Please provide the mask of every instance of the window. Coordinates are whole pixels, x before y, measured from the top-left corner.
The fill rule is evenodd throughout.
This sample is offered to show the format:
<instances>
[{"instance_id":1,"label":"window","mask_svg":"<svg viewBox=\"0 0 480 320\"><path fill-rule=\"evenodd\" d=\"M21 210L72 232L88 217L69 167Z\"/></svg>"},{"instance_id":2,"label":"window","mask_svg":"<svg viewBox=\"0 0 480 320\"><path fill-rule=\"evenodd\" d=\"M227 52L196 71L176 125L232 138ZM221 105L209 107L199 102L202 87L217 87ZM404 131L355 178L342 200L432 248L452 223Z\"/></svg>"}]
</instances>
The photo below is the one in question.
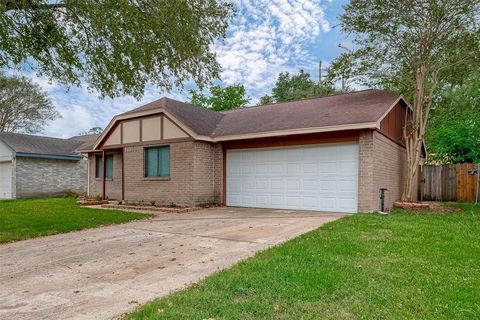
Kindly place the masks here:
<instances>
[{"instance_id":1,"label":"window","mask_svg":"<svg viewBox=\"0 0 480 320\"><path fill-rule=\"evenodd\" d=\"M108 154L110 155L105 155L106 165L106 178L111 179L113 178L113 154ZM96 178L102 178L103 176L103 160L102 156L96 156Z\"/></svg>"},{"instance_id":2,"label":"window","mask_svg":"<svg viewBox=\"0 0 480 320\"><path fill-rule=\"evenodd\" d=\"M145 148L145 177L170 177L170 147L168 146L161 147Z\"/></svg>"}]
</instances>

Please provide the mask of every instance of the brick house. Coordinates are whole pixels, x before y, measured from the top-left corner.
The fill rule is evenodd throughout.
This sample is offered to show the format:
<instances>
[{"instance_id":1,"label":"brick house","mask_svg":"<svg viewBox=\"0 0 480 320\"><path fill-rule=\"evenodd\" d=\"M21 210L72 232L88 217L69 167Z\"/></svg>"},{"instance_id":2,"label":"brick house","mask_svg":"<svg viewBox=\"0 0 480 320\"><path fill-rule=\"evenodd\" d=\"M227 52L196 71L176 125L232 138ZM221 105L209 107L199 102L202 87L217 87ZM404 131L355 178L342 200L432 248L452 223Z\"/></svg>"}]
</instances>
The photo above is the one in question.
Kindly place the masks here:
<instances>
[{"instance_id":1,"label":"brick house","mask_svg":"<svg viewBox=\"0 0 480 320\"><path fill-rule=\"evenodd\" d=\"M81 193L86 193L87 167L87 160L77 149L90 145L97 139L98 135L81 136L63 139L14 133L0 133L0 199L22 198L56 196L62 196L71 191Z\"/></svg>"},{"instance_id":2,"label":"brick house","mask_svg":"<svg viewBox=\"0 0 480 320\"><path fill-rule=\"evenodd\" d=\"M379 188L386 188L386 208L400 197L405 168L406 153L403 140L403 128L411 109L400 94L379 90L366 90L357 92L283 103L244 108L225 112L215 112L170 99L164 98L114 117L97 141L84 153L88 154L88 191L90 195L102 195L106 198L133 201L155 201L162 204L172 203L190 206L214 203L235 206L346 212L373 211L379 209Z\"/></svg>"}]
</instances>

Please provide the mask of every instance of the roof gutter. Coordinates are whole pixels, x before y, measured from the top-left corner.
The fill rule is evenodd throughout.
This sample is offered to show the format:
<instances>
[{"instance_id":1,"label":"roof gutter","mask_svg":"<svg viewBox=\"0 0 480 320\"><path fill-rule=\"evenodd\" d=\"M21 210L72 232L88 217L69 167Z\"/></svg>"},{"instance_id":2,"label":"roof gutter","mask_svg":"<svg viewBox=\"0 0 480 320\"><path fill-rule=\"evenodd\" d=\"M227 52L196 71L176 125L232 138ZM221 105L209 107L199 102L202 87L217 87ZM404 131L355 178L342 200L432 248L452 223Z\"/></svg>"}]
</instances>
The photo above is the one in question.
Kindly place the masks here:
<instances>
[{"instance_id":1,"label":"roof gutter","mask_svg":"<svg viewBox=\"0 0 480 320\"><path fill-rule=\"evenodd\" d=\"M219 142L231 140L237 140L258 138L271 137L291 135L330 132L349 130L372 129L377 129L377 122L366 122L368 123L351 124L331 126L323 127L309 128L282 130L265 132L244 134L214 137L211 142Z\"/></svg>"},{"instance_id":2,"label":"roof gutter","mask_svg":"<svg viewBox=\"0 0 480 320\"><path fill-rule=\"evenodd\" d=\"M31 153L17 152L16 157L38 158L51 159L67 160L74 161L78 161L84 159L84 157L83 156L63 155L41 154L37 153Z\"/></svg>"}]
</instances>

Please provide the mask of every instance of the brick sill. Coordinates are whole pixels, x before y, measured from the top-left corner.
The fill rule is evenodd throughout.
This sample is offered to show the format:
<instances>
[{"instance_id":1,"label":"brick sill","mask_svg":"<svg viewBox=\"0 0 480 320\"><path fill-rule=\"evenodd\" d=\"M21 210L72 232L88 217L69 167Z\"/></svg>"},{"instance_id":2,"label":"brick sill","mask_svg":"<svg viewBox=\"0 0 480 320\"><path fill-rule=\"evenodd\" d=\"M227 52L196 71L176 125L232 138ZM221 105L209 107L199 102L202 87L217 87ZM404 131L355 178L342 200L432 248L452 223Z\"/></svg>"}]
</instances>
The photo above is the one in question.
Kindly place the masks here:
<instances>
[{"instance_id":1,"label":"brick sill","mask_svg":"<svg viewBox=\"0 0 480 320\"><path fill-rule=\"evenodd\" d=\"M113 181L113 178L106 178L105 181ZM103 179L101 178L95 178L96 181L103 181Z\"/></svg>"},{"instance_id":2,"label":"brick sill","mask_svg":"<svg viewBox=\"0 0 480 320\"><path fill-rule=\"evenodd\" d=\"M146 181L169 181L172 179L169 177L144 177L143 180Z\"/></svg>"}]
</instances>

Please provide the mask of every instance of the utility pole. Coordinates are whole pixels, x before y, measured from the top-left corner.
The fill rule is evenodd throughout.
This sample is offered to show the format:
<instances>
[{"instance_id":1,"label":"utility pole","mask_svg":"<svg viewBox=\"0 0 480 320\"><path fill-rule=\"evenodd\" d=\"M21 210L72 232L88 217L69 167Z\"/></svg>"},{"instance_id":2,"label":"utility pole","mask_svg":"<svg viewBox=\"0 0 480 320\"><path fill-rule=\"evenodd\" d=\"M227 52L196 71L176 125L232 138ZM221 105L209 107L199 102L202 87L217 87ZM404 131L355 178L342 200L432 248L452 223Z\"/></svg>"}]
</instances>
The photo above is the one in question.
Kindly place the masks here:
<instances>
[{"instance_id":1,"label":"utility pole","mask_svg":"<svg viewBox=\"0 0 480 320\"><path fill-rule=\"evenodd\" d=\"M319 64L319 84L323 83L322 82L322 62L320 59Z\"/></svg>"}]
</instances>

